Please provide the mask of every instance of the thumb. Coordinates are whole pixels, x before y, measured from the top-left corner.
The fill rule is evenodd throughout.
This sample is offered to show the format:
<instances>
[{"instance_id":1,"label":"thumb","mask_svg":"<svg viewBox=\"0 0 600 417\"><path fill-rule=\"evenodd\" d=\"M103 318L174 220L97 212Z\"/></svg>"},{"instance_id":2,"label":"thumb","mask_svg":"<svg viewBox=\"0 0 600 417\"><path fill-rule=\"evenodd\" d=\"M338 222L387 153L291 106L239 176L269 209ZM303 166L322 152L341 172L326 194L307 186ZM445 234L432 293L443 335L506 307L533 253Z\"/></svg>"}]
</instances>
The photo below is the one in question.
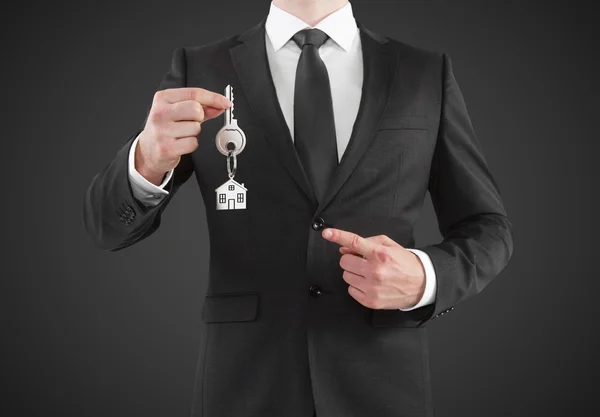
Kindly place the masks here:
<instances>
[{"instance_id":1,"label":"thumb","mask_svg":"<svg viewBox=\"0 0 600 417\"><path fill-rule=\"evenodd\" d=\"M219 109L212 107L208 106L204 106L204 120L209 120L217 117L222 114L225 110L226 109Z\"/></svg>"}]
</instances>

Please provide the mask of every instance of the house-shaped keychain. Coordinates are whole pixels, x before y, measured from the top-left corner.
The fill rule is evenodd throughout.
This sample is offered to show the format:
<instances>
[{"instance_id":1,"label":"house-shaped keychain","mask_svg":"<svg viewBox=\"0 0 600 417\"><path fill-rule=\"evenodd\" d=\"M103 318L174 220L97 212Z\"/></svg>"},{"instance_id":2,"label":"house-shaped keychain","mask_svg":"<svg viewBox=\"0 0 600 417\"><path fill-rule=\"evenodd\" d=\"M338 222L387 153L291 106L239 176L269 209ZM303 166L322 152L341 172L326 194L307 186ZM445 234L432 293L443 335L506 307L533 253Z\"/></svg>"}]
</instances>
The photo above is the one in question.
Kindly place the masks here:
<instances>
[{"instance_id":1,"label":"house-shaped keychain","mask_svg":"<svg viewBox=\"0 0 600 417\"><path fill-rule=\"evenodd\" d=\"M231 178L226 182L217 188L215 189L216 195L216 210L246 209L246 192L247 190L242 182L242 185Z\"/></svg>"}]
</instances>

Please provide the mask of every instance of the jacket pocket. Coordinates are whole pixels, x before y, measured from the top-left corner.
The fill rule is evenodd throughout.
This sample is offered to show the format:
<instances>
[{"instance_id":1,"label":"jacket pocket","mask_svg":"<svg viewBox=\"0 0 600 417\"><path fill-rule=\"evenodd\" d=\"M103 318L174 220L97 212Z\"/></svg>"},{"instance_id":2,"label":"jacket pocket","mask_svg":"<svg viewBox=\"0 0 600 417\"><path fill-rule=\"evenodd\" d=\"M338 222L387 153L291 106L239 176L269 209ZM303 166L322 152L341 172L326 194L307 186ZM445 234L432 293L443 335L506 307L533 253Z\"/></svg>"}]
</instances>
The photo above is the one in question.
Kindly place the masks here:
<instances>
[{"instance_id":1,"label":"jacket pocket","mask_svg":"<svg viewBox=\"0 0 600 417\"><path fill-rule=\"evenodd\" d=\"M232 322L237 322L252 321L256 320L258 314L259 294L252 292L245 292L243 293L227 293L206 295L202 309L201 318L205 323Z\"/></svg>"}]
</instances>

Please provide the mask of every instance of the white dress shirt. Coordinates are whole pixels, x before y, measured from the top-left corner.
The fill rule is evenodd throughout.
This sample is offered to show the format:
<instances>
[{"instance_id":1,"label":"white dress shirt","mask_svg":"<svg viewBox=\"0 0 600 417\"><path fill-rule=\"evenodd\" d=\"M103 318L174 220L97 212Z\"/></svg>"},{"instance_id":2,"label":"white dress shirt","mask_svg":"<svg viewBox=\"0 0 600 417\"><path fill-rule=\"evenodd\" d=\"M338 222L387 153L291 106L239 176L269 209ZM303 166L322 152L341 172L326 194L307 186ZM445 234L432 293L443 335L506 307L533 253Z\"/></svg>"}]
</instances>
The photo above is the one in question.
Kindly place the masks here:
<instances>
[{"instance_id":1,"label":"white dress shirt","mask_svg":"<svg viewBox=\"0 0 600 417\"><path fill-rule=\"evenodd\" d=\"M349 142L354 122L358 113L362 90L363 76L362 50L358 28L354 19L351 4L347 4L326 17L315 26L330 37L319 49L319 54L327 69L330 81L338 154L340 161ZM272 3L265 23L267 56L279 103L293 140L294 136L294 115L293 111L295 76L301 50L291 38L297 32L310 26L295 16L283 10ZM135 138L129 154L129 177L134 196L144 204L151 206L158 204L169 192L163 189L173 175L174 169L168 172L161 185L157 186L148 181L135 169L134 163L135 149L139 138ZM403 311L412 310L433 303L436 295L436 276L431 260L425 252L406 248L418 256L424 266L426 281L424 294L418 304Z\"/></svg>"}]
</instances>

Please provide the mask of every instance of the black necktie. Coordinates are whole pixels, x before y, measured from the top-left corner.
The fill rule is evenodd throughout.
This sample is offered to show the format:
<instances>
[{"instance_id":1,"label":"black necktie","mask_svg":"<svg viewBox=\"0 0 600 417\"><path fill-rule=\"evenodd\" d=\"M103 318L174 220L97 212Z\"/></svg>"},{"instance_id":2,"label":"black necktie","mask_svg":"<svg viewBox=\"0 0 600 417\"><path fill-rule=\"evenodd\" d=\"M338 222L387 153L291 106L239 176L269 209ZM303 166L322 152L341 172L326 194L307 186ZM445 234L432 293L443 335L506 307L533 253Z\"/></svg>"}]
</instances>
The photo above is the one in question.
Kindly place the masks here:
<instances>
[{"instance_id":1,"label":"black necktie","mask_svg":"<svg viewBox=\"0 0 600 417\"><path fill-rule=\"evenodd\" d=\"M293 39L302 50L298 63L295 81L294 100L294 137L295 147L304 169L314 190L317 200L321 201L330 179L338 164L338 159L333 109L329 79L326 67L319 55L318 48L328 39L328 35L318 29L304 29L294 34Z\"/></svg>"}]
</instances>

